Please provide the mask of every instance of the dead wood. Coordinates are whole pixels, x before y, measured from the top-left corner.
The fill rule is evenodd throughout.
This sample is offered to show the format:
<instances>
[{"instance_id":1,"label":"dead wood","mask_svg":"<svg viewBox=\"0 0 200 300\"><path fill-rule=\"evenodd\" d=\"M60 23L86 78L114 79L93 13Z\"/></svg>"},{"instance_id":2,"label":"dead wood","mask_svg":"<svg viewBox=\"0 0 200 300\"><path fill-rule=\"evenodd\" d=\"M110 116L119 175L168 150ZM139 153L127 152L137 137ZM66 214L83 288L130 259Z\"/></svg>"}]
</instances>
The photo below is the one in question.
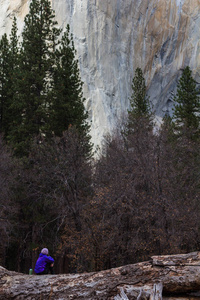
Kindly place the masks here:
<instances>
[{"instance_id":1,"label":"dead wood","mask_svg":"<svg viewBox=\"0 0 200 300\"><path fill-rule=\"evenodd\" d=\"M129 299L140 299L161 300L163 296L169 294L175 296L182 295L186 295L200 291L200 252L176 255L156 256L152 257L150 261L120 267L98 272L78 274L69 274L47 275L40 276L36 275L29 275L13 272L0 267L0 299L53 299L83 299L92 300L99 299L103 300L106 299L111 300L126 299L125 296Z\"/></svg>"}]
</instances>

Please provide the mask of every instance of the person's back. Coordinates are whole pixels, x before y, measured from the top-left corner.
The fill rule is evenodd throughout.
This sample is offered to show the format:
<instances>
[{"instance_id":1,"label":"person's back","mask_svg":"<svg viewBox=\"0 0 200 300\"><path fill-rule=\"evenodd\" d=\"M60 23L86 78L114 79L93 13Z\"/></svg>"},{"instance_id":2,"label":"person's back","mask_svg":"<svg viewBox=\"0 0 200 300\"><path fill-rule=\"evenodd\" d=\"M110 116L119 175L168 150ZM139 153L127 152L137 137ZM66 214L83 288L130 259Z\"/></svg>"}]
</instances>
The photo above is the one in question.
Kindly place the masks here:
<instances>
[{"instance_id":1,"label":"person's back","mask_svg":"<svg viewBox=\"0 0 200 300\"><path fill-rule=\"evenodd\" d=\"M34 272L38 275L48 274L50 272L52 274L54 274L53 270L54 260L51 256L48 256L48 250L47 248L43 248L41 251L41 252L35 266Z\"/></svg>"}]
</instances>

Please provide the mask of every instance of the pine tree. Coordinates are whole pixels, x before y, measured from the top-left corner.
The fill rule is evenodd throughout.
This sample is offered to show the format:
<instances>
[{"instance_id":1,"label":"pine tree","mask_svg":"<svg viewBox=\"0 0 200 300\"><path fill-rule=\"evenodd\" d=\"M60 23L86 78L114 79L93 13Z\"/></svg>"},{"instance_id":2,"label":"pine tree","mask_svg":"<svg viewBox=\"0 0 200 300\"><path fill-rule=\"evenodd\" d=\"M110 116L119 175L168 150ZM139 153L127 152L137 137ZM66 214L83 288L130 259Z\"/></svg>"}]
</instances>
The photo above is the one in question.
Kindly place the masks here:
<instances>
[{"instance_id":1,"label":"pine tree","mask_svg":"<svg viewBox=\"0 0 200 300\"><path fill-rule=\"evenodd\" d=\"M10 106L12 102L15 91L15 76L18 63L18 50L19 52L17 33L16 18L14 18L9 41L6 34L3 35L0 44L0 86L1 86L0 90L0 94L1 102L0 100L1 111L0 116L1 124L0 128L6 140L10 125L14 117L10 110Z\"/></svg>"},{"instance_id":2,"label":"pine tree","mask_svg":"<svg viewBox=\"0 0 200 300\"><path fill-rule=\"evenodd\" d=\"M145 116L150 114L150 110L149 99L146 94L147 92L147 88L146 86L144 77L141 68L137 68L135 71L135 75L133 79L132 85L132 89L133 93L130 100L131 110L130 112L129 110L129 114L133 114L137 116Z\"/></svg>"},{"instance_id":3,"label":"pine tree","mask_svg":"<svg viewBox=\"0 0 200 300\"><path fill-rule=\"evenodd\" d=\"M9 50L8 54L9 60L9 65L8 84L8 88L7 90L8 94L8 98L6 110L7 114L6 115L6 120L4 128L4 138L7 140L9 132L13 125L13 121L14 121L16 116L13 112L11 108L14 98L17 92L16 87L16 81L18 73L19 55L19 49L17 31L17 24L15 16L14 18L10 36L9 45Z\"/></svg>"},{"instance_id":4,"label":"pine tree","mask_svg":"<svg viewBox=\"0 0 200 300\"><path fill-rule=\"evenodd\" d=\"M62 136L63 132L72 126L78 130L80 135L85 136L85 141L88 145L88 151L91 150L89 131L90 127L87 122L88 114L84 107L84 100L82 89L83 84L80 78L78 64L72 35L70 35L70 29L68 25L67 28L61 39L59 39L61 30L57 28L57 23L54 19L55 16L50 4L49 0L32 0L30 4L30 10L25 19L25 24L22 36L22 42L18 51L17 27L15 18L10 38L10 46L7 42L7 48L10 49L10 60L8 64L11 71L7 73L12 74L12 89L8 87L10 103L8 104L10 120L8 116L6 139L13 146L16 155L21 156L28 155L34 137L39 135L48 138L54 136Z\"/></svg>"},{"instance_id":5,"label":"pine tree","mask_svg":"<svg viewBox=\"0 0 200 300\"><path fill-rule=\"evenodd\" d=\"M33 244L41 240L41 234L36 230L42 228L41 224L50 224L50 231L53 225L56 233L57 229L58 212L53 209L55 205L55 191L59 192L56 205L60 203L60 192L67 195L62 185L58 186L53 179L55 186L49 185L47 173L51 172L52 165L57 171L58 157L53 156L50 163L51 152L58 151L61 169L64 165L64 171L69 170L68 175L72 177L73 168L78 171L74 174L75 181L69 186L69 179L62 181L69 189L68 195L72 198L72 205L76 205L79 196L85 200L86 180L84 171L80 182L81 166L88 168L90 174L91 143L90 145L89 127L87 123L87 113L84 107L84 100L82 90L82 82L79 75L78 62L75 57L76 53L72 37L69 33L69 26L60 41L59 38L61 31L57 29L53 11L48 0L31 0L29 13L26 17L19 53L14 53L17 42L16 30L16 22L13 26L10 41L10 51L13 55L11 59L17 63L13 65L14 88L9 90L11 102L9 106L9 127L7 139L14 149L16 155L25 159L19 159L25 169L20 173L19 180L21 187L17 192L17 201L20 211L18 227L23 228L23 232L19 234L19 240L25 235L29 236L27 243L29 251ZM42 171L33 149L45 149L42 160L44 164ZM39 136L41 143L34 137ZM55 223L50 219L55 216ZM43 184L39 182L42 175ZM79 210L75 218L78 219ZM61 171L56 174L60 177ZM58 150L58 142L61 148ZM38 189L38 182L41 187ZM42 213L46 210L47 214ZM24 182L22 176L25 176ZM52 209L48 210L50 205Z\"/></svg>"},{"instance_id":6,"label":"pine tree","mask_svg":"<svg viewBox=\"0 0 200 300\"><path fill-rule=\"evenodd\" d=\"M68 25L61 39L61 43L59 49L57 49L55 55L56 59L54 77L54 81L52 109L50 115L52 119L51 124L51 128L55 135L61 136L64 131L68 129L69 126L75 126L80 133L84 135L88 133L89 129L89 126L87 122L88 114L85 110L84 104L85 98L84 100L82 89L83 83L80 78L78 64L76 57L76 51L74 46L73 37L70 33L70 29Z\"/></svg>"},{"instance_id":7,"label":"pine tree","mask_svg":"<svg viewBox=\"0 0 200 300\"><path fill-rule=\"evenodd\" d=\"M25 18L25 24L22 36L22 42L20 54L18 75L16 79L16 88L17 92L14 98L11 108L16 117L8 138L15 149L15 152L21 155L27 154L32 140L33 136L44 132L45 125L49 118L48 109L51 101L49 91L51 90L52 80L52 66L54 63L54 59L53 55L60 32L56 27L57 23L54 20L54 14L52 9L48 0L36 0L31 2L29 14Z\"/></svg>"},{"instance_id":8,"label":"pine tree","mask_svg":"<svg viewBox=\"0 0 200 300\"><path fill-rule=\"evenodd\" d=\"M9 48L11 55L11 68L13 71L17 68L18 62L18 58L19 50L18 41L17 30L18 32L17 26L17 22L16 17L14 17L11 31L10 38L10 50Z\"/></svg>"},{"instance_id":9,"label":"pine tree","mask_svg":"<svg viewBox=\"0 0 200 300\"><path fill-rule=\"evenodd\" d=\"M9 97L8 95L9 87L10 67L9 45L9 42L6 34L4 34L0 42L0 128L1 132L5 131L6 124L7 110Z\"/></svg>"},{"instance_id":10,"label":"pine tree","mask_svg":"<svg viewBox=\"0 0 200 300\"><path fill-rule=\"evenodd\" d=\"M196 83L193 77L192 78L192 73L189 67L187 66L184 70L182 75L178 83L177 90L177 92L174 98L174 100L177 104L175 105L173 117L174 118L174 122L176 126L176 130L180 133L181 129L184 129L189 132L190 131L198 131L200 122L200 101L198 96L198 92L196 88Z\"/></svg>"},{"instance_id":11,"label":"pine tree","mask_svg":"<svg viewBox=\"0 0 200 300\"><path fill-rule=\"evenodd\" d=\"M131 108L128 112L128 120L127 129L128 133L130 133L135 130L138 126L139 123L141 123L142 127L152 130L153 123L152 116L150 109L149 97L147 95L147 88L146 86L144 77L141 68L137 68L135 71L135 75L132 82L132 89L133 93L130 99L130 104Z\"/></svg>"}]
</instances>

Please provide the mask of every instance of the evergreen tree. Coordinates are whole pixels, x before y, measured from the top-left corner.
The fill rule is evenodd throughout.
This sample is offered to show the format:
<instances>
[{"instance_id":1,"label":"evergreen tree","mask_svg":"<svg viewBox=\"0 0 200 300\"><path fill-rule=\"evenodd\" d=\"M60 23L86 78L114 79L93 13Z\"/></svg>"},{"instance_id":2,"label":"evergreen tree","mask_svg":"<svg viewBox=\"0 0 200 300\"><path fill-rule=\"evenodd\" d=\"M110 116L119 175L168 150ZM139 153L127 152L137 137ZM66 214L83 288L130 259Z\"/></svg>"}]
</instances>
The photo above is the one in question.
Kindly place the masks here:
<instances>
[{"instance_id":1,"label":"evergreen tree","mask_svg":"<svg viewBox=\"0 0 200 300\"><path fill-rule=\"evenodd\" d=\"M162 134L162 131L166 133L167 139L169 143L173 143L175 141L174 130L174 124L172 120L172 117L170 116L171 115L165 114L162 121L163 121L160 127L159 133Z\"/></svg>"},{"instance_id":2,"label":"evergreen tree","mask_svg":"<svg viewBox=\"0 0 200 300\"><path fill-rule=\"evenodd\" d=\"M196 83L192 76L192 73L189 67L187 66L184 70L182 75L178 83L177 90L177 92L174 98L174 100L177 104L175 105L173 117L175 119L174 124L175 122L176 130L180 133L180 129L184 129L189 132L190 131L198 131L199 127L200 117L200 101L198 96L198 92L196 88Z\"/></svg>"},{"instance_id":3,"label":"evergreen tree","mask_svg":"<svg viewBox=\"0 0 200 300\"><path fill-rule=\"evenodd\" d=\"M4 128L4 138L7 139L9 132L13 125L13 121L14 121L16 116L13 112L11 108L13 101L17 91L16 88L16 81L18 73L19 61L19 49L17 31L17 27L16 18L14 17L13 23L10 36L9 49L8 55L9 59L9 65L8 84L8 88L7 90L8 94L8 98L6 110L7 111L6 120Z\"/></svg>"},{"instance_id":4,"label":"evergreen tree","mask_svg":"<svg viewBox=\"0 0 200 300\"><path fill-rule=\"evenodd\" d=\"M52 9L48 0L36 0L31 2L29 14L25 18L25 24L22 36L22 42L19 63L18 75L16 79L16 92L11 108L16 117L9 135L9 140L15 148L15 152L21 155L27 154L29 150L30 144L33 136L44 132L45 125L48 120L49 115L48 111L51 99L49 91L51 90L52 82L52 67L54 63L54 50L56 46L60 32L56 26L57 24L54 20L54 14Z\"/></svg>"},{"instance_id":5,"label":"evergreen tree","mask_svg":"<svg viewBox=\"0 0 200 300\"><path fill-rule=\"evenodd\" d=\"M16 18L14 18L10 36L10 42L8 39L6 34L3 35L0 44L0 100L1 98L0 105L1 109L0 118L1 126L0 124L0 129L4 136L6 138L9 131L9 127L12 122L13 116L10 110L10 106L12 102L13 96L15 93L15 77L18 61L18 42L17 33Z\"/></svg>"},{"instance_id":6,"label":"evergreen tree","mask_svg":"<svg viewBox=\"0 0 200 300\"><path fill-rule=\"evenodd\" d=\"M14 70L17 68L18 64L18 58L19 50L18 41L17 30L18 32L17 26L17 22L16 17L14 17L11 31L10 38L10 47L11 61L11 69L13 72L11 73L14 73Z\"/></svg>"},{"instance_id":7,"label":"evergreen tree","mask_svg":"<svg viewBox=\"0 0 200 300\"><path fill-rule=\"evenodd\" d=\"M17 228L23 228L19 235L19 242L27 236L25 248L30 250L42 236L36 231L42 228L41 224L52 224L51 217L55 217L54 228L57 233L56 220L64 218L62 214L58 219L58 212L53 209L55 205L55 191L57 191L57 201L56 205L60 203L60 193L66 196L66 204L70 198L71 204L71 211L83 198L85 202L86 180L86 173L81 173L80 167L88 169L90 174L90 160L91 148L89 132L89 127L87 123L87 113L84 108L84 100L82 90L82 82L79 75L78 62L75 57L76 53L72 37L69 32L69 26L60 41L59 37L61 31L57 29L53 11L48 0L32 0L30 4L30 10L26 18L19 51L18 47L16 20L14 21L9 43L6 36L4 43L9 51L8 71L12 76L7 79L13 81L12 89L7 85L8 96L9 100L7 120L9 125L5 137L14 149L16 155L27 159L20 160L24 168L18 178L21 189L17 189L17 201L19 208L19 220ZM63 185L49 185L48 172L51 176L57 172L58 157L49 155L57 151L61 161L60 166L64 168L63 172L70 175L66 182L65 175L61 176ZM42 169L37 160L33 149L39 152L39 149L47 149L42 158L44 165ZM75 226L80 229L78 208L75 218ZM17 246L15 255L20 260L21 253ZM48 166L49 157L53 158ZM52 173L50 172L53 165L55 168ZM63 190L64 183L68 189ZM34 148L34 141L36 141L36 148ZM38 143L38 134L41 143ZM74 177L71 176L74 169ZM52 209L48 210L50 204ZM60 171L56 174L60 176ZM42 185L40 180L42 177Z\"/></svg>"},{"instance_id":8,"label":"evergreen tree","mask_svg":"<svg viewBox=\"0 0 200 300\"><path fill-rule=\"evenodd\" d=\"M6 122L7 111L8 101L9 97L8 96L9 87L10 67L9 45L9 42L6 34L4 34L0 42L0 128L1 132L5 132Z\"/></svg>"},{"instance_id":9,"label":"evergreen tree","mask_svg":"<svg viewBox=\"0 0 200 300\"><path fill-rule=\"evenodd\" d=\"M88 115L84 107L84 101L82 89L83 84L80 78L78 64L72 35L70 35L70 29L68 25L60 41L59 36L61 32L57 27L57 23L54 19L54 13L48 0L36 0L31 2L29 14L25 18L25 24L22 36L22 41L19 56L14 51L17 42L16 33L16 19L13 25L11 36L11 47L12 57L18 59L18 67L15 76L12 99L10 107L10 115L15 116L9 123L9 130L7 138L15 150L15 154L20 156L27 155L35 135L44 135L49 138L53 135L60 136L70 126L75 126L78 130L80 134L85 136L85 142L88 143L88 150L91 150L89 131L90 127L87 122Z\"/></svg>"},{"instance_id":10,"label":"evergreen tree","mask_svg":"<svg viewBox=\"0 0 200 300\"><path fill-rule=\"evenodd\" d=\"M139 133L140 132L144 130L145 131L152 131L153 125L152 114L150 110L150 107L149 98L146 94L147 90L144 77L141 69L137 68L135 71L135 75L132 82L132 91L133 91L132 95L130 99L130 104L131 108L128 112L128 122L127 122L125 130L124 129L125 136L129 135L135 132Z\"/></svg>"},{"instance_id":11,"label":"evergreen tree","mask_svg":"<svg viewBox=\"0 0 200 300\"><path fill-rule=\"evenodd\" d=\"M61 39L60 47L56 50L55 55L56 61L55 66L54 79L53 98L50 116L52 120L50 123L51 129L56 135L61 136L64 131L68 129L69 126L75 126L82 135L87 135L89 128L89 126L87 122L88 114L85 110L84 105L84 101L82 89L83 83L80 78L78 64L76 57L76 51L74 46L73 37L70 33L70 29L68 25Z\"/></svg>"},{"instance_id":12,"label":"evergreen tree","mask_svg":"<svg viewBox=\"0 0 200 300\"><path fill-rule=\"evenodd\" d=\"M135 75L133 79L132 86L133 93L130 100L131 110L130 112L129 110L129 114L133 114L137 116L146 116L150 114L150 110L149 99L146 94L147 90L144 77L141 68L137 68L135 71Z\"/></svg>"}]
</instances>

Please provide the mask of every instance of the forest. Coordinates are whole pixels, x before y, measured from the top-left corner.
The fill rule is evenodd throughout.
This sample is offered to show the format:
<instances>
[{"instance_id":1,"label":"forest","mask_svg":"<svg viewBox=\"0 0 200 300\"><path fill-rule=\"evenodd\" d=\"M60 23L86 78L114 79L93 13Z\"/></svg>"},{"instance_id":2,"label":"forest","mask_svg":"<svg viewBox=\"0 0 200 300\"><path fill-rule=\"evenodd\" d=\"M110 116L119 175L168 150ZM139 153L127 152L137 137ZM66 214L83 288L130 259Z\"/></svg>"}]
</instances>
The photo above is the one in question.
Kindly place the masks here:
<instances>
[{"instance_id":1,"label":"forest","mask_svg":"<svg viewBox=\"0 0 200 300\"><path fill-rule=\"evenodd\" d=\"M200 106L199 90L188 65L184 68L178 81L177 90L174 96L174 107L172 115L166 114L160 127L155 126L155 115L148 95L142 68L136 68L132 84L132 93L127 117L122 119L112 133L105 136L100 150L96 154L91 141L88 114L84 106L83 83L80 77L73 37L68 26L63 30L59 29L49 0L35 0L30 2L30 9L24 20L24 28L20 40L15 17L10 35L4 34L0 41L0 226L0 265L10 270L28 273L29 268L33 268L42 248L47 247L50 253L55 259L55 273L71 273L102 270L146 260L153 255L185 253L199 250L200 246Z\"/></svg>"}]
</instances>

